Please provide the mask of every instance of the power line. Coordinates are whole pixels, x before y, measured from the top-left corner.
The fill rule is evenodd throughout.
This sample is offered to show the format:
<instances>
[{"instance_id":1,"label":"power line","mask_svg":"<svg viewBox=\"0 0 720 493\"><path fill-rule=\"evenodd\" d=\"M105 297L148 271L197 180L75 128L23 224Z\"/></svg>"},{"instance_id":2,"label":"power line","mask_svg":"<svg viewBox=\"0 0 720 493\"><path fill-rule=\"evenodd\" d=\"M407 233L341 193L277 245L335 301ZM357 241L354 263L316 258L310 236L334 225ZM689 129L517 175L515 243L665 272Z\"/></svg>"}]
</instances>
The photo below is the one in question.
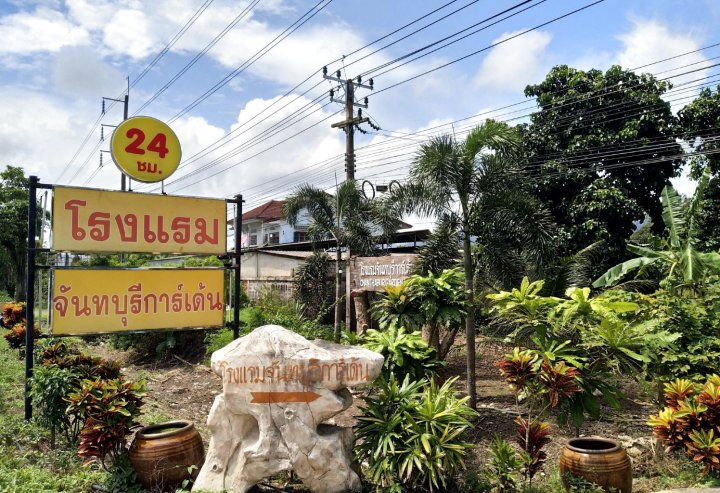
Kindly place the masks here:
<instances>
[{"instance_id":1,"label":"power line","mask_svg":"<svg viewBox=\"0 0 720 493\"><path fill-rule=\"evenodd\" d=\"M173 37L168 41L163 49L153 59L149 64L147 64L130 85L129 88L133 87L144 78L147 74L187 31L204 12L214 0L206 0L193 14ZM55 183L59 182L75 160L82 151L104 116L117 102L116 100L125 95L125 90L120 95L113 99L108 107L105 111L101 111L97 118L91 125L87 134L76 151L64 167L55 180ZM94 154L97 149L96 147L90 154Z\"/></svg>"},{"instance_id":2,"label":"power line","mask_svg":"<svg viewBox=\"0 0 720 493\"><path fill-rule=\"evenodd\" d=\"M184 108L169 120L170 124L197 106L227 84L231 80L251 66L265 55L281 42L296 31L331 3L334 0L321 0L278 35L270 42L213 86L191 103Z\"/></svg>"},{"instance_id":3,"label":"power line","mask_svg":"<svg viewBox=\"0 0 720 493\"><path fill-rule=\"evenodd\" d=\"M416 19L411 22L406 24L402 27L395 30L388 34L357 49L352 52L348 56L355 54L372 45L384 39L385 39L391 35L400 31L413 24L414 24L448 6L457 0L454 0ZM403 39L407 38L407 37L412 35L431 25L447 18L452 15L453 15L467 7L475 3L475 0L465 6L450 13L437 20L432 23L425 26L417 30L402 38ZM227 139L228 136L224 136L223 138L219 139L199 153L198 153L189 160L187 161L191 162L200 154L205 155L212 151L208 148L213 146L215 151L220 146L214 147L216 143L218 143L222 140L232 140L238 136L236 136L231 139ZM296 88L300 86L310 79L314 74L312 74L302 82L286 93L286 95L288 94ZM304 92L303 94L305 94L319 85L317 83L316 85ZM232 78L232 71L224 80L228 79L228 77ZM275 114L283 108L287 106L286 105L271 114ZM188 107L181 113L187 112L185 110L193 109ZM181 115L180 113L174 117L174 119ZM269 116L260 121L264 121L272 115ZM376 50L373 54L378 52L380 50ZM263 112L267 110L269 108L265 108ZM274 105L278 100L277 100L272 104ZM202 97L197 100L195 101L201 100ZM235 129L232 133L239 129ZM206 91L206 95L209 96L209 95ZM527 3L526 1L522 3ZM384 48L388 46L387 44ZM211 90L210 92L215 92ZM182 164L187 164L186 162ZM291 102L287 104L291 104ZM393 44L395 43L390 43ZM362 57L365 58L367 57ZM335 62L330 62L333 63ZM261 122L256 122L259 123Z\"/></svg>"},{"instance_id":4,"label":"power line","mask_svg":"<svg viewBox=\"0 0 720 493\"><path fill-rule=\"evenodd\" d=\"M249 13L261 0L254 0L249 4L217 35L198 53L169 80L136 110L133 116L139 113L158 98L162 94L193 66L213 47Z\"/></svg>"},{"instance_id":5,"label":"power line","mask_svg":"<svg viewBox=\"0 0 720 493\"><path fill-rule=\"evenodd\" d=\"M373 96L389 90L406 83L452 65L502 44L553 23L576 14L589 8L605 1L606 0L596 0L596 1L540 24L536 26L499 41L491 44L483 48L429 70L423 72L414 76L386 87L381 90L375 92ZM414 59L391 68L374 77L379 77L389 72L416 60Z\"/></svg>"},{"instance_id":6,"label":"power line","mask_svg":"<svg viewBox=\"0 0 720 493\"><path fill-rule=\"evenodd\" d=\"M199 18L212 3L215 0L205 0L195 11L192 16L188 19L176 34L171 37L163 48L143 70L139 74L132 82L129 87L132 88L143 79L146 74L162 59Z\"/></svg>"},{"instance_id":7,"label":"power line","mask_svg":"<svg viewBox=\"0 0 720 493\"><path fill-rule=\"evenodd\" d=\"M532 2L534 0L526 0L511 7L471 25L468 27L454 33L394 59L370 70L364 72L360 75L367 77L373 73L398 62L418 54L474 28L482 25L489 21L508 13L524 5ZM548 0L539 0L538 2L525 8L499 19L492 23L471 32L461 37L413 59L413 61L426 56L458 42L516 16L543 3ZM382 75L392 70L389 70L378 75Z\"/></svg>"}]
</instances>

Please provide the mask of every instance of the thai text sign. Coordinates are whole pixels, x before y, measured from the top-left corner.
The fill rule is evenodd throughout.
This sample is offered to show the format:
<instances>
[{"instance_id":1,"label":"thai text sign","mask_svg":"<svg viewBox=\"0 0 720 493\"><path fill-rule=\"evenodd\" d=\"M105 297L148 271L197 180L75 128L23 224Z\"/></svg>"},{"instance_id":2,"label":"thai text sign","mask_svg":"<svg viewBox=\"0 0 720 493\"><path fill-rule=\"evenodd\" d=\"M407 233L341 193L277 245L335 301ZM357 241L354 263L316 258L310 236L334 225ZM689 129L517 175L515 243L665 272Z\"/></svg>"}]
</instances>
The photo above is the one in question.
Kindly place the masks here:
<instances>
[{"instance_id":1,"label":"thai text sign","mask_svg":"<svg viewBox=\"0 0 720 493\"><path fill-rule=\"evenodd\" d=\"M224 322L224 271L220 269L166 269L144 270L82 269L55 269L54 276L51 332L53 336L173 328L196 328L222 326Z\"/></svg>"},{"instance_id":2,"label":"thai text sign","mask_svg":"<svg viewBox=\"0 0 720 493\"><path fill-rule=\"evenodd\" d=\"M234 366L225 361L218 361L217 365L221 372L224 386L261 384L282 385L295 384L305 389L317 384L328 386L342 382L348 386L367 384L375 378L371 365L368 361L355 357L343 358L334 361L311 358L307 361L291 360L282 361L278 360L268 361L264 364L244 365Z\"/></svg>"},{"instance_id":3,"label":"thai text sign","mask_svg":"<svg viewBox=\"0 0 720 493\"><path fill-rule=\"evenodd\" d=\"M53 208L52 249L56 251L176 253L226 254L226 202L222 200L144 194L63 187L55 187L53 194Z\"/></svg>"},{"instance_id":4,"label":"thai text sign","mask_svg":"<svg viewBox=\"0 0 720 493\"><path fill-rule=\"evenodd\" d=\"M401 284L410 276L414 262L416 258L416 254L406 254L402 255L394 255L378 257L356 257L351 260L351 290L381 291L386 286L397 286Z\"/></svg>"}]
</instances>

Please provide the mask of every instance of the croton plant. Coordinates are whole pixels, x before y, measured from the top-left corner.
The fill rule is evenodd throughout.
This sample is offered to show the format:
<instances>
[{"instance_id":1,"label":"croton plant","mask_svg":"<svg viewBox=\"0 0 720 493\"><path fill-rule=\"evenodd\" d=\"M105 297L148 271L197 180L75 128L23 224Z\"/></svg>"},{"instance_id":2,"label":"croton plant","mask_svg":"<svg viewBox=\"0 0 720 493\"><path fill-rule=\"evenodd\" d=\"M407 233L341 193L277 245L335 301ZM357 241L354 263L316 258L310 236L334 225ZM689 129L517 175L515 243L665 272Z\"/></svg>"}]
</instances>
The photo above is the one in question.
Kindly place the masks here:
<instances>
[{"instance_id":1,"label":"croton plant","mask_svg":"<svg viewBox=\"0 0 720 493\"><path fill-rule=\"evenodd\" d=\"M647 424L653 428L653 434L664 442L667 451L680 451L696 463L703 465L705 475L711 471L720 472L720 375L709 376L703 385L683 379L678 379L665 385L664 389L666 406L657 416L651 416Z\"/></svg>"}]
</instances>

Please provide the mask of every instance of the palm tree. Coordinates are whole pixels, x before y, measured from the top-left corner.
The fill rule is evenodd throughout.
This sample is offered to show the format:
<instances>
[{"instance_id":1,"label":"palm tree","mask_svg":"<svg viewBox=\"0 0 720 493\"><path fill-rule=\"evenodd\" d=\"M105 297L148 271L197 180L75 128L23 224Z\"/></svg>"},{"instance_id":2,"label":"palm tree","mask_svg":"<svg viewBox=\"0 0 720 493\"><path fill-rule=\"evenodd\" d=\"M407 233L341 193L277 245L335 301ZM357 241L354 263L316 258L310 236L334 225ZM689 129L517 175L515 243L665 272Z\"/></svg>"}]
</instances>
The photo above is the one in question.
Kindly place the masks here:
<instances>
[{"instance_id":1,"label":"palm tree","mask_svg":"<svg viewBox=\"0 0 720 493\"><path fill-rule=\"evenodd\" d=\"M519 146L519 137L514 129L503 123L489 120L472 130L464 141L458 142L451 134L435 137L420 147L410 171L410 182L390 192L386 199L389 206L394 207L397 213L422 215L428 217L452 217L457 223L462 239L462 245L467 311L465 319L467 360L467 374L469 405L476 408L475 365L475 350L474 269L471 239L473 224L483 218L483 206L488 204L485 195L489 187L503 181L500 176L508 176L505 172ZM507 187L512 187L512 181L504 181Z\"/></svg>"},{"instance_id":2,"label":"palm tree","mask_svg":"<svg viewBox=\"0 0 720 493\"><path fill-rule=\"evenodd\" d=\"M302 185L289 197L285 200L283 215L291 226L297 226L302 211L306 210L310 218L308 233L312 241L334 240L336 248L336 271L334 325L334 336L336 341L340 341L340 322L341 318L340 303L342 292L340 264L342 247L347 247L356 254L369 254L374 250L376 233L380 231L380 236L385 238L397 230L399 219L391 217L391 211L379 208L365 197L354 181L346 181L337 188L335 197L320 189L308 184Z\"/></svg>"},{"instance_id":3,"label":"palm tree","mask_svg":"<svg viewBox=\"0 0 720 493\"><path fill-rule=\"evenodd\" d=\"M700 252L695 248L697 232L696 222L710 178L709 174L705 173L700 180L693 198L687 204L671 185L666 185L661 194L661 201L663 208L663 219L668 235L662 243L665 248L661 251L646 246L629 243L626 248L639 256L615 266L610 269L592 284L596 288L610 286L631 272L653 266L659 267L665 274L665 279L672 287L696 289L709 273L720 273L720 252Z\"/></svg>"}]
</instances>

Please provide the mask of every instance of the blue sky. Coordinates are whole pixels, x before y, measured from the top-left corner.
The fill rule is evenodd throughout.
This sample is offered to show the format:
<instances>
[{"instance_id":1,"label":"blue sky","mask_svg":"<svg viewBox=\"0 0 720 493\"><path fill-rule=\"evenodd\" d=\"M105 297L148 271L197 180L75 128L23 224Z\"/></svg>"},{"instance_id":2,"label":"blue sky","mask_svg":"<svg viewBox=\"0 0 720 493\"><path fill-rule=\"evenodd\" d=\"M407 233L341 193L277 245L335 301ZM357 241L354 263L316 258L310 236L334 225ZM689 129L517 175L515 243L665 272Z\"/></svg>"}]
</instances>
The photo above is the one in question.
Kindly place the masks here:
<instances>
[{"instance_id":1,"label":"blue sky","mask_svg":"<svg viewBox=\"0 0 720 493\"><path fill-rule=\"evenodd\" d=\"M140 81L138 75L205 1L201 0L4 0L0 4L0 164L13 164L41 177L42 181L105 188L118 188L120 174L107 156L99 169L99 150L108 148L109 141L99 142L100 128L92 125L99 117L101 96L119 96L130 76L130 114L134 113L252 2L249 12L182 76L140 113L169 121L182 141L184 158L202 155L185 163L167 183L168 193L219 197L244 192L250 207L270 198L280 198L300 182L308 181L327 188L344 175L342 132L329 127L341 118L339 104L325 105L330 84L322 79L319 68L434 10L440 11L365 50L329 65L330 71L343 70L343 77L353 77L459 31L521 2L457 0L446 6L447 1L373 0L333 0L301 27L196 107L175 119L179 112L272 40L318 2L283 0L213 0L193 25ZM521 117L533 107L529 101L516 113L492 110L523 101L524 85L540 81L554 64L566 64L582 68L606 68L615 63L630 68L720 42L720 2L709 0L606 0L594 6L440 70L372 96L373 91L361 90L359 97L370 96L369 116L384 130L379 134L357 135L358 177L380 183L403 178L423 128L439 127L432 132L451 132L450 122L475 115L479 117L454 124L457 133L488 116L503 119ZM519 7L527 10L441 50L374 78L376 92L586 5L592 0L535 0ZM672 75L675 68L692 62L699 69L714 62L705 61L720 54L719 46L644 70ZM463 6L463 10L361 61L357 59ZM123 115L116 105L100 121L115 125ZM285 99L275 101L308 76L310 80ZM712 75L711 68L673 82ZM267 129L284 122L287 126L268 138ZM687 192L693 187L682 179L678 186ZM156 187L139 185L136 190L154 191ZM677 111L688 98L672 103Z\"/></svg>"}]
</instances>

